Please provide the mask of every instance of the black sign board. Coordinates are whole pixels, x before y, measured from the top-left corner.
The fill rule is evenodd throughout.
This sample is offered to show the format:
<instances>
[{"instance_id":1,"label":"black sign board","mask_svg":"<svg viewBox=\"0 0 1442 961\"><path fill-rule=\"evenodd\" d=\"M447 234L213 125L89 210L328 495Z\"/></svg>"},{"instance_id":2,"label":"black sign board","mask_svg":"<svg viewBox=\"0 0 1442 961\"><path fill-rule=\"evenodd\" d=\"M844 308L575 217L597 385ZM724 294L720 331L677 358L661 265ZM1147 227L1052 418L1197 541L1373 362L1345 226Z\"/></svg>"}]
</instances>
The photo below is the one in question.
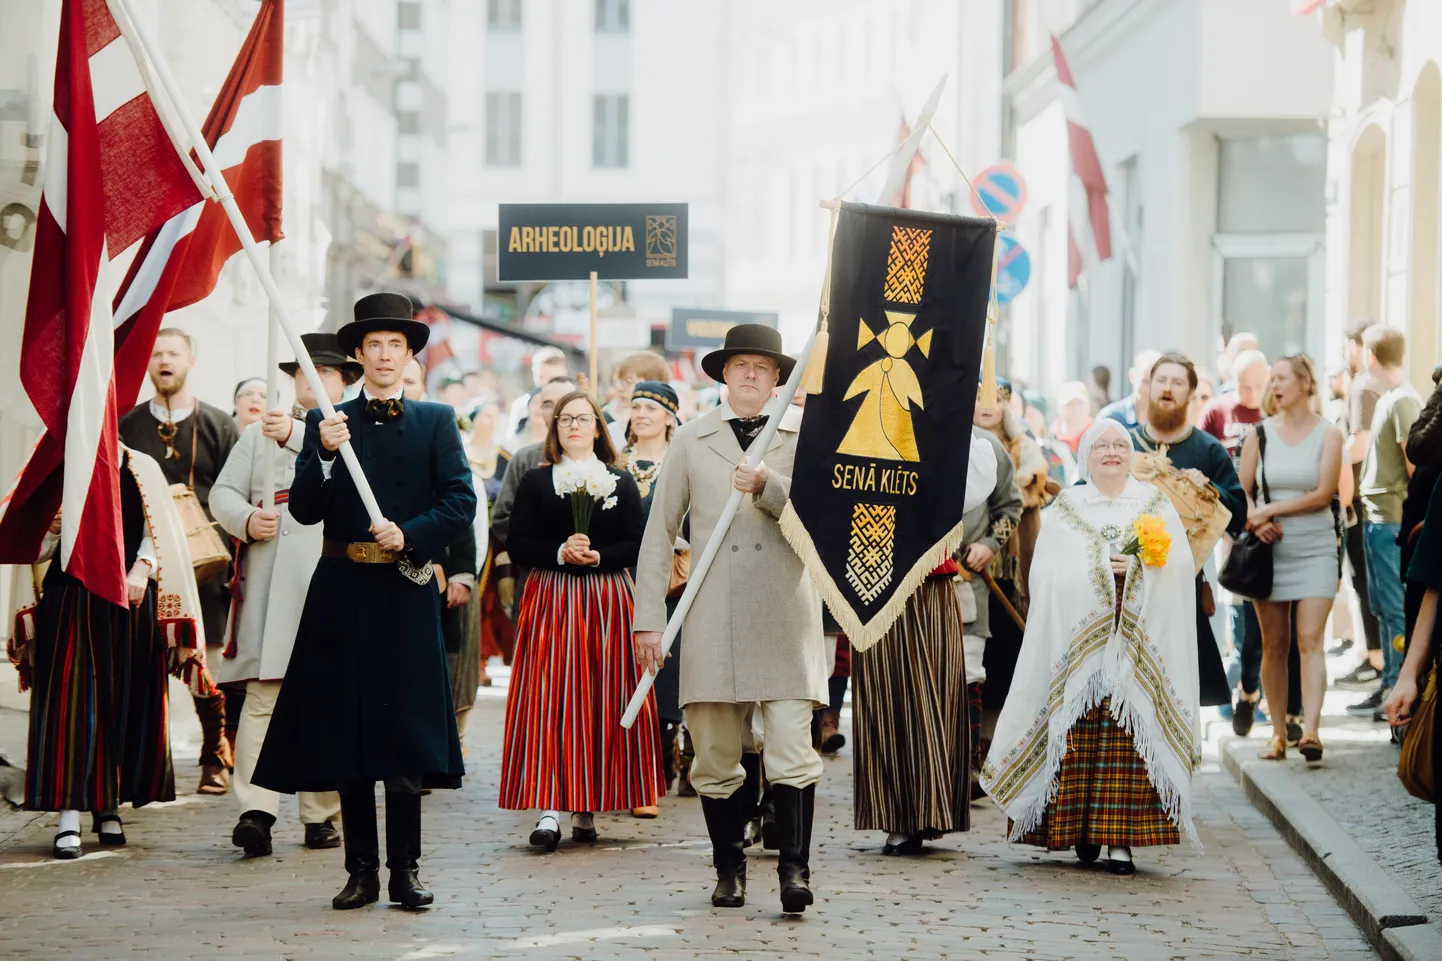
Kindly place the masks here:
<instances>
[{"instance_id":1,"label":"black sign board","mask_svg":"<svg viewBox=\"0 0 1442 961\"><path fill-rule=\"evenodd\" d=\"M585 280L593 270L599 279L620 280L649 279L685 279L687 275L688 204L500 204L499 209L499 281Z\"/></svg>"},{"instance_id":2,"label":"black sign board","mask_svg":"<svg viewBox=\"0 0 1442 961\"><path fill-rule=\"evenodd\" d=\"M673 308L671 322L667 332L666 346L668 350L697 350L708 351L722 346L727 332L733 327L742 324L761 324L774 328L778 326L779 316L775 313L679 308Z\"/></svg>"}]
</instances>

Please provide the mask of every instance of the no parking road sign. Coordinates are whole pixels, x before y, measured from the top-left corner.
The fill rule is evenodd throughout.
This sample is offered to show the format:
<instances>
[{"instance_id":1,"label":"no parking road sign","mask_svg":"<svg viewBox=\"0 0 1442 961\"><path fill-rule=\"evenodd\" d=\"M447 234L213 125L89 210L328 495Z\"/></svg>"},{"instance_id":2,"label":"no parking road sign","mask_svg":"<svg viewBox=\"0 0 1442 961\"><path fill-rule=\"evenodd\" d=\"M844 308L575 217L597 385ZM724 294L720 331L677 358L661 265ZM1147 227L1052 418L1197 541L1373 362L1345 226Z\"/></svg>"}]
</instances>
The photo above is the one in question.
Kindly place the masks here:
<instances>
[{"instance_id":1,"label":"no parking road sign","mask_svg":"<svg viewBox=\"0 0 1442 961\"><path fill-rule=\"evenodd\" d=\"M1008 225L1014 224L1017 216L1028 200L1026 184L1019 170L1012 164L1003 162L984 169L973 181L976 193L972 197L972 204L977 213L983 216L992 216Z\"/></svg>"},{"instance_id":2,"label":"no parking road sign","mask_svg":"<svg viewBox=\"0 0 1442 961\"><path fill-rule=\"evenodd\" d=\"M998 304L1005 305L1012 301L1025 287L1029 281L1031 268L1029 255L1022 245L1007 234L1003 233L997 236L998 252L996 283Z\"/></svg>"}]
</instances>

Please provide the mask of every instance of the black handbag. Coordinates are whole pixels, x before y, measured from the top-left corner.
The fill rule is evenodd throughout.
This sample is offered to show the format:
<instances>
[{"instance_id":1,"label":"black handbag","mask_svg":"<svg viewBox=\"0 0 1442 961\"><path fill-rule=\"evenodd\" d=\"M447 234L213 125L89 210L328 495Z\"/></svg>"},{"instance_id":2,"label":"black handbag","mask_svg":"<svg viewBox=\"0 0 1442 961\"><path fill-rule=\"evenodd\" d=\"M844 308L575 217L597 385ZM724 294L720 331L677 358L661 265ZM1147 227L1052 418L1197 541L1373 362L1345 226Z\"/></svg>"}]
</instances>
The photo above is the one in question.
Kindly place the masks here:
<instances>
[{"instance_id":1,"label":"black handbag","mask_svg":"<svg viewBox=\"0 0 1442 961\"><path fill-rule=\"evenodd\" d=\"M1220 584L1230 592L1250 600L1266 600L1272 594L1274 571L1273 545L1265 542L1250 531L1245 531L1236 538L1226 563L1218 578ZM1258 475L1264 503L1270 503L1270 493L1264 467L1266 442L1264 427L1259 423L1255 428L1259 444Z\"/></svg>"}]
</instances>

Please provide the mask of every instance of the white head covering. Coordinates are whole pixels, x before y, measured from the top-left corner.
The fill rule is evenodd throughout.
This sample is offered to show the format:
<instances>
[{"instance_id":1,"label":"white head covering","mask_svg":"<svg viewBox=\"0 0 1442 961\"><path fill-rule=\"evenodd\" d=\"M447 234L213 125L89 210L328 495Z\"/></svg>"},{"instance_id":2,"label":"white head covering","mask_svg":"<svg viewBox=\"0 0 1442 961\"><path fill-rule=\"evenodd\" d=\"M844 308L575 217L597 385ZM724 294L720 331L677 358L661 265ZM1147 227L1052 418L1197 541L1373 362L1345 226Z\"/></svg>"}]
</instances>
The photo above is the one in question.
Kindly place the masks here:
<instances>
[{"instance_id":1,"label":"white head covering","mask_svg":"<svg viewBox=\"0 0 1442 961\"><path fill-rule=\"evenodd\" d=\"M1079 443L1077 458L1081 479L1090 482L1088 465L1091 451L1094 444L1104 436L1111 433L1116 433L1126 440L1134 455L1135 443L1129 430L1119 421L1104 417L1096 420L1084 434Z\"/></svg>"}]
</instances>

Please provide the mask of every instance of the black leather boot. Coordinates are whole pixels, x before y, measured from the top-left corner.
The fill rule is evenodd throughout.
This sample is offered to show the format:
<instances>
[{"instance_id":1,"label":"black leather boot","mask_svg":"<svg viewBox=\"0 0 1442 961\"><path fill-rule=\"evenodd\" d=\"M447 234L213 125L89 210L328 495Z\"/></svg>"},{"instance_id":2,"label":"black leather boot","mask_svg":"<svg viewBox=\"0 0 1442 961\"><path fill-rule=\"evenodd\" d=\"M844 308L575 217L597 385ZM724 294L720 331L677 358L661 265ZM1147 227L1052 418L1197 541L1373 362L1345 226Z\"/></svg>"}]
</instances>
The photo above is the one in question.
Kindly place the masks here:
<instances>
[{"instance_id":1,"label":"black leather boot","mask_svg":"<svg viewBox=\"0 0 1442 961\"><path fill-rule=\"evenodd\" d=\"M713 859L717 880L711 900L714 907L739 908L745 905L746 857L743 839L744 826L751 804L746 795L747 788L744 786L728 798L700 797L713 849Z\"/></svg>"},{"instance_id":2,"label":"black leather boot","mask_svg":"<svg viewBox=\"0 0 1442 961\"><path fill-rule=\"evenodd\" d=\"M762 758L759 753L742 753L741 762L746 774L745 782L741 791L744 847L752 847L760 840L762 831L761 804L763 789Z\"/></svg>"},{"instance_id":3,"label":"black leather boot","mask_svg":"<svg viewBox=\"0 0 1442 961\"><path fill-rule=\"evenodd\" d=\"M375 802L373 793L342 793L340 796L344 828L345 866L350 878L344 889L333 898L333 907L338 910L356 909L379 900L379 857Z\"/></svg>"},{"instance_id":4,"label":"black leather boot","mask_svg":"<svg viewBox=\"0 0 1442 961\"><path fill-rule=\"evenodd\" d=\"M275 817L267 812L249 810L242 814L232 833L232 845L243 848L246 855L250 857L268 856L272 854L272 846L271 829L275 822Z\"/></svg>"},{"instance_id":5,"label":"black leather boot","mask_svg":"<svg viewBox=\"0 0 1442 961\"><path fill-rule=\"evenodd\" d=\"M418 861L421 849L421 795L386 792L387 867L390 872L388 884L389 900L411 910L431 905L434 900L433 894L421 886L418 877Z\"/></svg>"},{"instance_id":6,"label":"black leather boot","mask_svg":"<svg viewBox=\"0 0 1442 961\"><path fill-rule=\"evenodd\" d=\"M802 913L814 900L809 884L809 857L815 793L815 785L800 789L786 785L772 784L772 789L779 846L778 873L783 913Z\"/></svg>"}]
</instances>

